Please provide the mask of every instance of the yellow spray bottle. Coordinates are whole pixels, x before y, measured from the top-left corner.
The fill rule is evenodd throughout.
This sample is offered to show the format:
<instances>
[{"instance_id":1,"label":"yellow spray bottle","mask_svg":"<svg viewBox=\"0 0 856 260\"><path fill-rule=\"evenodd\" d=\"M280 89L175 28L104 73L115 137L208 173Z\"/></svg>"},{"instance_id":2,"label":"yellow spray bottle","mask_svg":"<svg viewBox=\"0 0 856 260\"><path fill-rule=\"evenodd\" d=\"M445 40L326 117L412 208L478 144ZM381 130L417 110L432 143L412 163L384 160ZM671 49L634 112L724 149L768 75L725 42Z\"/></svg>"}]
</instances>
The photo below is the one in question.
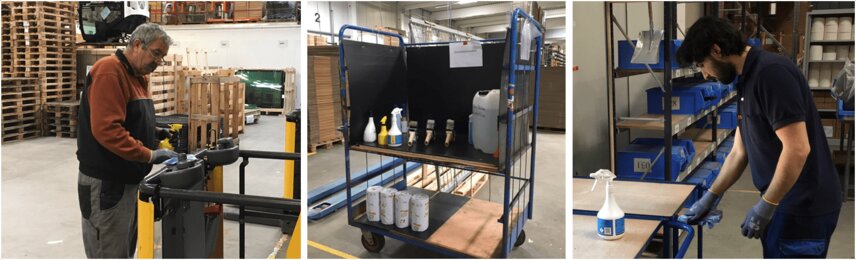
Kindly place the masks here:
<instances>
[{"instance_id":1,"label":"yellow spray bottle","mask_svg":"<svg viewBox=\"0 0 856 260\"><path fill-rule=\"evenodd\" d=\"M383 117L382 117L380 121L381 125L381 130L378 135L377 141L379 146L386 146L388 142L388 134L386 125L386 121L387 117L385 116Z\"/></svg>"}]
</instances>

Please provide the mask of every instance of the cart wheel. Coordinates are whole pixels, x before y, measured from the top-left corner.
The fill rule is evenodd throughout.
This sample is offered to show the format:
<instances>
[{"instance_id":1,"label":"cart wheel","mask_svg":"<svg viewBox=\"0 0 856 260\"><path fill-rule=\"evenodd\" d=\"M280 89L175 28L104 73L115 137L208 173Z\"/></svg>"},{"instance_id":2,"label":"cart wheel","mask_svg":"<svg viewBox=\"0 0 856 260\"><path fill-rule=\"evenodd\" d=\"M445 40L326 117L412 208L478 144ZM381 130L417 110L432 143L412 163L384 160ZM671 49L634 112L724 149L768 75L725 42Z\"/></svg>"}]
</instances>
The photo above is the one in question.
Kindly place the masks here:
<instances>
[{"instance_id":1,"label":"cart wheel","mask_svg":"<svg viewBox=\"0 0 856 260\"><path fill-rule=\"evenodd\" d=\"M367 241L366 237L362 235L359 237L361 237L361 241L364 248L370 252L377 253L381 251L385 244L385 240L384 236L378 234L371 232L373 233L370 233L372 238L372 242Z\"/></svg>"},{"instance_id":2,"label":"cart wheel","mask_svg":"<svg viewBox=\"0 0 856 260\"><path fill-rule=\"evenodd\" d=\"M514 247L518 247L524 244L526 240L525 230L522 230L514 244Z\"/></svg>"}]
</instances>

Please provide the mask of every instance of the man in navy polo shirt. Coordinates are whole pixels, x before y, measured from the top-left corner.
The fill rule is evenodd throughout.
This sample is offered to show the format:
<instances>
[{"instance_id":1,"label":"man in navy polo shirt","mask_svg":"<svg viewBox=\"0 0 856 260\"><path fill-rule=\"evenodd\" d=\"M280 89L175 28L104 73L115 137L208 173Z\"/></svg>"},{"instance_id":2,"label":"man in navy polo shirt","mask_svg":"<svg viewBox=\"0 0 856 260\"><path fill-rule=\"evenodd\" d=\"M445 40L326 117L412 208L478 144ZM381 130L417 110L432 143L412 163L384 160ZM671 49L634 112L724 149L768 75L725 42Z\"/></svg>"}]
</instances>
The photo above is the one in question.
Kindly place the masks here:
<instances>
[{"instance_id":1,"label":"man in navy polo shirt","mask_svg":"<svg viewBox=\"0 0 856 260\"><path fill-rule=\"evenodd\" d=\"M733 82L737 77L738 109L741 119L735 135L735 144L723 165L720 174L711 187L686 213L689 224L696 224L715 208L722 196L741 176L748 164L751 171L753 183L761 194L756 205L747 212L739 231L745 238L761 238L765 258L825 257L828 250L830 237L835 229L842 202L839 179L831 158L830 151L806 78L793 62L782 56L749 46L743 41L740 33L727 21L716 17L703 17L690 27L684 41L677 52L678 61L684 65L693 64L701 69L704 78L713 78L725 84Z\"/></svg>"}]
</instances>

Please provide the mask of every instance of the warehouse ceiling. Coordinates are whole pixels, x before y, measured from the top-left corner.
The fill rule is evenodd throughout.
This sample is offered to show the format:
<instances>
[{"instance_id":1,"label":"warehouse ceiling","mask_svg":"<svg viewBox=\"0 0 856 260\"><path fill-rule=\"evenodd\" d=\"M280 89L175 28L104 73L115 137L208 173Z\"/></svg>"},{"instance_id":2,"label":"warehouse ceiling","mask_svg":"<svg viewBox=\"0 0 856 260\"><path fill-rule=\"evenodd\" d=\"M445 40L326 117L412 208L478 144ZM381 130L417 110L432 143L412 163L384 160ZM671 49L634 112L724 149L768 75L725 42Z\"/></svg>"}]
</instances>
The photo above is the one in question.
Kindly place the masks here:
<instances>
[{"instance_id":1,"label":"warehouse ceiling","mask_svg":"<svg viewBox=\"0 0 856 260\"><path fill-rule=\"evenodd\" d=\"M514 2L464 1L434 1L430 2L398 2L398 7L406 14L410 12L420 12L421 16L428 18L435 23L478 35L487 36L498 33L503 33L508 23L506 16L513 10ZM551 2L539 2L538 3L544 11L546 20L544 26L547 31L547 40L563 40L565 36L565 1Z\"/></svg>"}]
</instances>

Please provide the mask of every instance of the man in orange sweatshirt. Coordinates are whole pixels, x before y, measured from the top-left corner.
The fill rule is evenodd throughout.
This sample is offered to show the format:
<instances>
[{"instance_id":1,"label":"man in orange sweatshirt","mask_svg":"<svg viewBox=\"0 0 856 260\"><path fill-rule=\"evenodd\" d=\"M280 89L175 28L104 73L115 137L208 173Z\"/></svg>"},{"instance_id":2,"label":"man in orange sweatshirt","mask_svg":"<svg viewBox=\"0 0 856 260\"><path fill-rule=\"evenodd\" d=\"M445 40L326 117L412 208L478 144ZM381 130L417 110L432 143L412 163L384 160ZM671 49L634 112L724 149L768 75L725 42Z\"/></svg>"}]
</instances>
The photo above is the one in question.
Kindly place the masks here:
<instances>
[{"instance_id":1,"label":"man in orange sweatshirt","mask_svg":"<svg viewBox=\"0 0 856 260\"><path fill-rule=\"evenodd\" d=\"M87 76L80 103L78 123L78 146L77 157L79 161L78 195L82 220L84 245L87 258L133 258L136 244L136 202L139 182L150 172L154 164L158 164L177 155L172 150L157 149L157 141L161 131L156 128L153 103L148 87L148 75L155 70L169 50L172 40L157 24L142 24L133 32L126 48L96 62Z\"/></svg>"}]
</instances>

